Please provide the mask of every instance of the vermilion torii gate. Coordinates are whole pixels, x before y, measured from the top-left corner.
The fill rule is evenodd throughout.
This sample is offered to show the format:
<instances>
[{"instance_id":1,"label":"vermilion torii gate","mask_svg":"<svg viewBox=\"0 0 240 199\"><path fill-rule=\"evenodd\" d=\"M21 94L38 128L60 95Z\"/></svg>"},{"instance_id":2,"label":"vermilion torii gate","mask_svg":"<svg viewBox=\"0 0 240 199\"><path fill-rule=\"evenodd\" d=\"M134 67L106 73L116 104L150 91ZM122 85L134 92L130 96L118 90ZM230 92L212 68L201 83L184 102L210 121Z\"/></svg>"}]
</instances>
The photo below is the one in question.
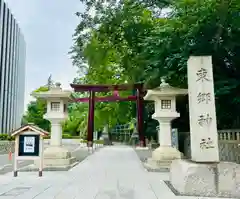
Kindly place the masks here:
<instances>
[{"instance_id":1,"label":"vermilion torii gate","mask_svg":"<svg viewBox=\"0 0 240 199\"><path fill-rule=\"evenodd\" d=\"M139 83L135 84L131 84L109 85L88 85L74 84L70 84L72 88L73 88L75 92L89 92L90 94L88 98L76 98L75 101L78 102L89 102L88 123L88 128L87 133L88 131L87 140L89 145L92 146L93 142L94 120L94 110L95 102L103 102L124 101L136 101L137 105L137 127L139 135L140 143L141 146L145 146L145 138L143 130L143 95L144 97L143 85L142 83ZM119 96L118 91L124 91L127 90L136 90L136 95L132 95L127 97L123 97ZM102 97L95 97L95 93L98 92L110 92L108 91L113 91L113 95L112 96Z\"/></svg>"}]
</instances>

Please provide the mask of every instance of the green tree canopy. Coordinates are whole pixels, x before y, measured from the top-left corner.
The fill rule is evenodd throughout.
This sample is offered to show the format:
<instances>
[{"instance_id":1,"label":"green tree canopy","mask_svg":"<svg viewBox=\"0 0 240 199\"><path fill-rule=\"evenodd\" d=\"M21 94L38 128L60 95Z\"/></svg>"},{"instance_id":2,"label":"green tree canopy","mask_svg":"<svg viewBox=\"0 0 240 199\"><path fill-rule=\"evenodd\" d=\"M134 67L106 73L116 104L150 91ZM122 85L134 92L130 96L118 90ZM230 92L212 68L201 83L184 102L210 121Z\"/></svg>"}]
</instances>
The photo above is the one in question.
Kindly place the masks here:
<instances>
[{"instance_id":1,"label":"green tree canopy","mask_svg":"<svg viewBox=\"0 0 240 199\"><path fill-rule=\"evenodd\" d=\"M126 0L120 1L108 0L104 5L102 1L92 0L82 0L86 5L87 8L85 13L76 13L82 19L75 31L74 42L72 53L73 63L81 70L87 74L83 77L85 83L118 83L126 81L131 82L145 82L146 87L152 88L158 86L160 82L160 77L165 76L170 83L174 86L183 87L187 87L187 59L192 55L213 55L213 63L215 86L218 123L219 128L236 128L240 126L239 119L239 82L238 78L240 72L239 67L240 40L239 36L240 20L239 14L240 6L237 0L228 0L224 1L216 0L205 0L199 1L195 0L155 1L140 1ZM174 124L181 129L188 130L188 116L187 99L179 99L178 108L181 112L182 117ZM146 113L145 120L149 125L153 122L150 118L152 111L152 106L151 104L146 107ZM113 109L109 117L114 118L114 111L119 111L119 109ZM91 15L89 11L95 8L95 14ZM120 78L116 80L116 74L120 74Z\"/></svg>"},{"instance_id":2,"label":"green tree canopy","mask_svg":"<svg viewBox=\"0 0 240 199\"><path fill-rule=\"evenodd\" d=\"M50 123L49 121L44 119L43 116L46 112L46 101L40 99L36 99L36 100L30 102L28 105L26 114L23 116L24 122L25 123L33 123L43 129L47 131L50 131ZM43 86L33 91L36 92L44 92L49 90L48 87Z\"/></svg>"}]
</instances>

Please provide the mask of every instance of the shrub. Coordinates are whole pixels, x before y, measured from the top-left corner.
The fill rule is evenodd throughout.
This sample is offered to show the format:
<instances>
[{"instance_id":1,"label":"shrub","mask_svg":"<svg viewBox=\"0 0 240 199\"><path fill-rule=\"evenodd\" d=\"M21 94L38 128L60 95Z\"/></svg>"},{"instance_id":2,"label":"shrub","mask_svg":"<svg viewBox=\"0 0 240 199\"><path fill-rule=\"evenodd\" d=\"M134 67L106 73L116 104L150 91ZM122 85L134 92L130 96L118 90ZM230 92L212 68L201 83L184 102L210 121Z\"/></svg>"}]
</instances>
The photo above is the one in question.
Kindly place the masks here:
<instances>
[{"instance_id":1,"label":"shrub","mask_svg":"<svg viewBox=\"0 0 240 199\"><path fill-rule=\"evenodd\" d=\"M7 141L5 140L11 141L15 139L13 136L6 134L0 134L0 140L4 140Z\"/></svg>"},{"instance_id":2,"label":"shrub","mask_svg":"<svg viewBox=\"0 0 240 199\"><path fill-rule=\"evenodd\" d=\"M94 143L99 144L104 144L104 140L95 140Z\"/></svg>"},{"instance_id":3,"label":"shrub","mask_svg":"<svg viewBox=\"0 0 240 199\"><path fill-rule=\"evenodd\" d=\"M62 138L65 139L71 139L72 137L72 135L68 134L62 134Z\"/></svg>"},{"instance_id":4,"label":"shrub","mask_svg":"<svg viewBox=\"0 0 240 199\"><path fill-rule=\"evenodd\" d=\"M15 137L12 136L7 134L0 134L0 140L4 141L2 140L6 141L9 140L7 141L11 141L15 140ZM80 137L78 136L73 136L70 134L63 134L62 137L64 139L80 139ZM46 135L48 136L44 136L44 139L50 139L50 135Z\"/></svg>"},{"instance_id":5,"label":"shrub","mask_svg":"<svg viewBox=\"0 0 240 199\"><path fill-rule=\"evenodd\" d=\"M80 139L80 137L78 136L73 136L70 134L63 134L62 137L64 139ZM50 139L50 135L46 136L44 136L44 139Z\"/></svg>"},{"instance_id":6,"label":"shrub","mask_svg":"<svg viewBox=\"0 0 240 199\"><path fill-rule=\"evenodd\" d=\"M8 136L8 134L0 134L0 140L7 140Z\"/></svg>"},{"instance_id":7,"label":"shrub","mask_svg":"<svg viewBox=\"0 0 240 199\"><path fill-rule=\"evenodd\" d=\"M44 136L44 139L50 139L50 135L46 135L48 136Z\"/></svg>"},{"instance_id":8,"label":"shrub","mask_svg":"<svg viewBox=\"0 0 240 199\"><path fill-rule=\"evenodd\" d=\"M94 143L97 144L104 144L104 140L95 140ZM87 140L80 140L81 143L87 143Z\"/></svg>"},{"instance_id":9,"label":"shrub","mask_svg":"<svg viewBox=\"0 0 240 199\"><path fill-rule=\"evenodd\" d=\"M71 139L80 139L80 136L72 136Z\"/></svg>"}]
</instances>

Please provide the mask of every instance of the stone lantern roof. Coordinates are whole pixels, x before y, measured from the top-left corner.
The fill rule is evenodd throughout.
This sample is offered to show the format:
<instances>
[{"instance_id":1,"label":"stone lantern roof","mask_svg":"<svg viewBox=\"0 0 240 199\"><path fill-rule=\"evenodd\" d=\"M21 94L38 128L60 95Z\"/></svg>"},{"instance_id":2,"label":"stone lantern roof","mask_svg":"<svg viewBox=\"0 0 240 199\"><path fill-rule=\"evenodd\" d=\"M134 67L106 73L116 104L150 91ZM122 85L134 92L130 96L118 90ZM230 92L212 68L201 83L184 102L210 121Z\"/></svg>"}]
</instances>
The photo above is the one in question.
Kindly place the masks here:
<instances>
[{"instance_id":1,"label":"stone lantern roof","mask_svg":"<svg viewBox=\"0 0 240 199\"><path fill-rule=\"evenodd\" d=\"M51 86L49 90L48 91L40 92L33 92L32 91L31 96L42 99L60 98L71 99L71 95L72 91L68 90L62 90L61 85L61 83L57 82L55 85Z\"/></svg>"},{"instance_id":2,"label":"stone lantern roof","mask_svg":"<svg viewBox=\"0 0 240 199\"><path fill-rule=\"evenodd\" d=\"M160 86L154 89L148 90L146 96L145 95L144 100L154 101L156 97L164 97L175 96L184 95L188 94L188 89L183 89L170 86L167 82L166 84L164 77L163 79L162 77Z\"/></svg>"}]
</instances>

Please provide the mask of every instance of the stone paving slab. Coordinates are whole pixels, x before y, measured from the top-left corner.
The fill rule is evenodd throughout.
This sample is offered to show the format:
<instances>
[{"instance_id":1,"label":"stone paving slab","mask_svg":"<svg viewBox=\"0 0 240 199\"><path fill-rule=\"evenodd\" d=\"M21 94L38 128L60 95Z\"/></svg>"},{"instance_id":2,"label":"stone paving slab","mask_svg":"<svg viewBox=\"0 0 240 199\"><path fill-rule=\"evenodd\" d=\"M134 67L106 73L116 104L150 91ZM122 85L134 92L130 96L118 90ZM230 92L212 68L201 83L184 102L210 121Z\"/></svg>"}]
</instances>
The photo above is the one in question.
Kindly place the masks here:
<instances>
[{"instance_id":1,"label":"stone paving slab","mask_svg":"<svg viewBox=\"0 0 240 199\"><path fill-rule=\"evenodd\" d=\"M13 178L11 173L0 176L0 195L15 189L15 196L0 196L0 199L34 199L100 199L174 199L178 198L189 199L201 199L197 197L175 196L163 181L169 179L168 173L150 173L145 170L133 149L129 147L119 146L109 146L101 149L85 159L85 160L75 167L68 171L58 172L44 172L43 177L39 178L37 172L21 172L17 178ZM20 188L19 194L17 194L16 188ZM24 188L28 191L23 192Z\"/></svg>"}]
</instances>

